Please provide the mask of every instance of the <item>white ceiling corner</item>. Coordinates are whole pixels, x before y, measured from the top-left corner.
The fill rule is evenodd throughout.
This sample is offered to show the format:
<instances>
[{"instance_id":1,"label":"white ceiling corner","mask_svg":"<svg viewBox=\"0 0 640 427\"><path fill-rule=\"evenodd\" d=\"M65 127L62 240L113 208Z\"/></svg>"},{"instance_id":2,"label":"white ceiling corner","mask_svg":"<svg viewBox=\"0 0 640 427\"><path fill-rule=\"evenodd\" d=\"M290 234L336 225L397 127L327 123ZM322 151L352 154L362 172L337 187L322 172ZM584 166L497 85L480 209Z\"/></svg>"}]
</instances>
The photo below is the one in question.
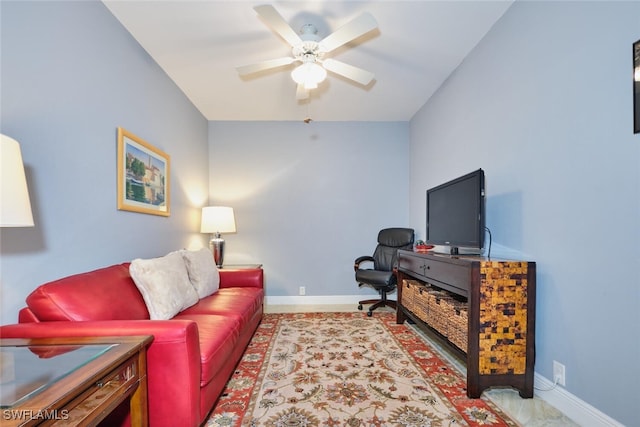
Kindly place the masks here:
<instances>
[{"instance_id":1,"label":"white ceiling corner","mask_svg":"<svg viewBox=\"0 0 640 427\"><path fill-rule=\"evenodd\" d=\"M301 102L296 100L296 85L290 77L291 66L260 73L254 76L241 78L234 67L290 55L290 47L260 19L252 7L265 2L232 1L172 0L154 1L103 0L104 4L179 87L208 120L237 121L298 121L310 116L315 121L408 121L442 84L512 4L512 0L486 1L482 0L402 1L281 1L271 3L296 31L307 22L317 26L322 38L365 11L371 13L378 22L378 29L333 52L331 57L374 73L376 78L367 88L332 74L311 93L310 100Z\"/></svg>"}]
</instances>

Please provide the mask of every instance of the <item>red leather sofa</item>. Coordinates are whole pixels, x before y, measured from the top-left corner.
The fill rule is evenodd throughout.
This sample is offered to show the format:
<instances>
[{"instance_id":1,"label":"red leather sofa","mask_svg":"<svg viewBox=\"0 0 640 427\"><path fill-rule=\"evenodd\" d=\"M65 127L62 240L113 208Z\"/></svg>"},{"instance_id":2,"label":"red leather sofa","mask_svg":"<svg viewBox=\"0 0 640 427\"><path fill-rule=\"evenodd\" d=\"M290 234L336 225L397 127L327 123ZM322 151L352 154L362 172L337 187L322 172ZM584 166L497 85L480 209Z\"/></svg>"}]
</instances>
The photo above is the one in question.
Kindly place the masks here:
<instances>
[{"instance_id":1,"label":"red leather sofa","mask_svg":"<svg viewBox=\"0 0 640 427\"><path fill-rule=\"evenodd\" d=\"M220 286L215 293L201 299L169 320L150 320L146 305L129 272L129 262L68 277L42 285L27 297L27 306L19 312L19 324L0 326L1 338L78 336L119 336L154 335L147 352L147 368L149 419L151 427L197 426L203 423L222 391L263 316L263 269L220 270ZM107 424L129 424L128 416L116 421L112 420Z\"/></svg>"}]
</instances>

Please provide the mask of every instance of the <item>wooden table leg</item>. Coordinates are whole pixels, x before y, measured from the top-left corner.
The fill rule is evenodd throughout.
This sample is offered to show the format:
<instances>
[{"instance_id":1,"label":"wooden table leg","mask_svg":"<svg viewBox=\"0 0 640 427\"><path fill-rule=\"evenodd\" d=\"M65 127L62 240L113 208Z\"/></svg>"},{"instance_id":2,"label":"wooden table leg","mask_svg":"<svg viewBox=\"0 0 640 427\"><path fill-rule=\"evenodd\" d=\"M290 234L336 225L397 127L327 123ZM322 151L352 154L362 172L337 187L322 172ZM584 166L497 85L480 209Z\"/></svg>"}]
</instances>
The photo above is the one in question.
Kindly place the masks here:
<instances>
[{"instance_id":1,"label":"wooden table leg","mask_svg":"<svg viewBox=\"0 0 640 427\"><path fill-rule=\"evenodd\" d=\"M139 383L137 388L131 396L130 403L131 427L148 427L149 423L148 416L148 400L147 377L146 354L146 348L142 348L139 354L138 364L139 368Z\"/></svg>"}]
</instances>

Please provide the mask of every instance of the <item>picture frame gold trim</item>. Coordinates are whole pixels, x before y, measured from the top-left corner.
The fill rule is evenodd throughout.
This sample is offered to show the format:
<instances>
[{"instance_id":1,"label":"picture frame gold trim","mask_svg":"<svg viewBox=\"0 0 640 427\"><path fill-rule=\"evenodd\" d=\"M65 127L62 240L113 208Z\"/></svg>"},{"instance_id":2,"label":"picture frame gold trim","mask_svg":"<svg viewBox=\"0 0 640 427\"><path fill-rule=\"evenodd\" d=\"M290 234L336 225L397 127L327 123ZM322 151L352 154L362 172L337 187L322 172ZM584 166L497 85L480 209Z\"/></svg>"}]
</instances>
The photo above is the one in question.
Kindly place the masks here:
<instances>
[{"instance_id":1,"label":"picture frame gold trim","mask_svg":"<svg viewBox=\"0 0 640 427\"><path fill-rule=\"evenodd\" d=\"M117 210L122 210L155 215L170 216L170 156L141 138L118 126L117 131Z\"/></svg>"},{"instance_id":2,"label":"picture frame gold trim","mask_svg":"<svg viewBox=\"0 0 640 427\"><path fill-rule=\"evenodd\" d=\"M634 134L640 133L640 39L633 44L633 55L634 77L633 79L634 83L633 95L634 111Z\"/></svg>"}]
</instances>

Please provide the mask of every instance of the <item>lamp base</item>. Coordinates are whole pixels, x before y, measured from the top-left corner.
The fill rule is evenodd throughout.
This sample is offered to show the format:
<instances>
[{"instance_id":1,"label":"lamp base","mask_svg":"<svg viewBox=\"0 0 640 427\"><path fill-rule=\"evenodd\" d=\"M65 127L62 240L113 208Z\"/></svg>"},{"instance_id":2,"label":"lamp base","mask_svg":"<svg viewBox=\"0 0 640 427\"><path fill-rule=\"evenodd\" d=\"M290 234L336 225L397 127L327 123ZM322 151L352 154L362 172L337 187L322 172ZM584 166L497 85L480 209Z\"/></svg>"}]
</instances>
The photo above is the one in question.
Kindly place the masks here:
<instances>
[{"instance_id":1,"label":"lamp base","mask_svg":"<svg viewBox=\"0 0 640 427\"><path fill-rule=\"evenodd\" d=\"M215 263L216 263L217 267L221 268L223 264L225 241L218 232L210 241L209 244L210 250L212 251Z\"/></svg>"}]
</instances>

